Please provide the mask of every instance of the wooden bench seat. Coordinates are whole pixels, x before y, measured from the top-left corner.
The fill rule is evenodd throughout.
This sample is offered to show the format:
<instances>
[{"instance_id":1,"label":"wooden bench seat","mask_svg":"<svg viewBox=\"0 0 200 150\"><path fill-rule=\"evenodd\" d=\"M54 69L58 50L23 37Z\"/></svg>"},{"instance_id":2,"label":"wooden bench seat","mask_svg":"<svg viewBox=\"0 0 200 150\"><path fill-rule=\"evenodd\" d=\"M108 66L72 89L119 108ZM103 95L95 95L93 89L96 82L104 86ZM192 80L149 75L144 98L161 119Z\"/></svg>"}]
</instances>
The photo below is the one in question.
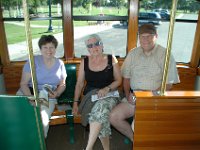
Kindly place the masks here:
<instances>
[{"instance_id":1,"label":"wooden bench seat","mask_svg":"<svg viewBox=\"0 0 200 150\"><path fill-rule=\"evenodd\" d=\"M54 125L70 123L70 143L74 143L74 129L73 124L76 123L80 123L81 121L81 117L80 115L75 117L71 115L71 110L58 110L58 106L61 105L69 105L72 107L73 100L76 81L76 79L77 65L75 64L69 63L71 64L65 64L65 66L67 73L66 85L66 89L58 99L58 103L55 108L54 113L53 111L52 116L50 119L50 125ZM8 66L3 68L5 84L6 90L8 94L10 94L15 95L17 90L19 89L20 85L19 85L21 77L23 65L20 65L16 66Z\"/></svg>"},{"instance_id":2,"label":"wooden bench seat","mask_svg":"<svg viewBox=\"0 0 200 150\"><path fill-rule=\"evenodd\" d=\"M3 70L5 86L7 94L15 94L16 92L19 88L20 79L21 79L22 70L24 63L21 63L17 64L12 64L7 66L3 66ZM185 65L177 65L179 75L181 83L180 81L180 83L173 86L173 90L180 91L194 91L195 89L194 85L195 83L196 76L198 71L196 68L192 68ZM77 65L76 69L78 72L78 68L79 64L75 64ZM123 62L122 59L121 61L120 59L120 66Z\"/></svg>"},{"instance_id":3,"label":"wooden bench seat","mask_svg":"<svg viewBox=\"0 0 200 150\"><path fill-rule=\"evenodd\" d=\"M3 67L4 80L7 94L11 94L15 95L16 92L19 88L20 79L21 79L22 70L24 63L19 63L21 64L13 64L6 66ZM186 66L177 66L181 83L173 86L173 90L180 91L180 90L187 91L193 91L196 77L197 71L195 68L191 68ZM70 111L66 112L67 111L59 111L56 106L54 111L50 120L50 125L56 125L61 124L70 123L71 128L70 126L71 131L70 140L71 143L75 143L74 142L73 123L80 123L81 121L81 116L77 116L73 117L70 113ZM71 85L66 81L67 86L66 87L66 93L63 93L63 98L65 99L60 98L58 101L58 104L68 103L69 101L73 101L75 81ZM67 81L68 80L70 81L69 77L71 76L74 80L76 80L76 75L70 74L71 72L70 67L67 71L68 77ZM69 67L70 65L75 66L71 68L75 69L74 71L78 72L78 68L79 64L73 64L65 64L66 70L68 65ZM67 96L68 98L68 102L66 101ZM122 61L120 61L120 64L122 64Z\"/></svg>"}]
</instances>

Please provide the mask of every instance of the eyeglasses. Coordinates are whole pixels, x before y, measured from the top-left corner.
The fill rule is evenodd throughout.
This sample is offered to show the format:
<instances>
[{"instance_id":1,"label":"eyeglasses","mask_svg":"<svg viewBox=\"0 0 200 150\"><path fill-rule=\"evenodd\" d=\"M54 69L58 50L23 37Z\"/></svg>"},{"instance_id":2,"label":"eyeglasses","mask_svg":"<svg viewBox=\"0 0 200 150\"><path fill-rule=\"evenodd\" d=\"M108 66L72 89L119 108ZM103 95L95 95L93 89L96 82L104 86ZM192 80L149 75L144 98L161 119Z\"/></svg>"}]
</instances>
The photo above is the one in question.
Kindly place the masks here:
<instances>
[{"instance_id":1,"label":"eyeglasses","mask_svg":"<svg viewBox=\"0 0 200 150\"><path fill-rule=\"evenodd\" d=\"M149 39L154 38L152 37L156 34L152 34L142 35L143 34L139 35L139 38L144 39Z\"/></svg>"},{"instance_id":2,"label":"eyeglasses","mask_svg":"<svg viewBox=\"0 0 200 150\"><path fill-rule=\"evenodd\" d=\"M100 46L102 43L99 41L96 42L91 44L89 44L88 43L87 48L92 48L96 46Z\"/></svg>"}]
</instances>

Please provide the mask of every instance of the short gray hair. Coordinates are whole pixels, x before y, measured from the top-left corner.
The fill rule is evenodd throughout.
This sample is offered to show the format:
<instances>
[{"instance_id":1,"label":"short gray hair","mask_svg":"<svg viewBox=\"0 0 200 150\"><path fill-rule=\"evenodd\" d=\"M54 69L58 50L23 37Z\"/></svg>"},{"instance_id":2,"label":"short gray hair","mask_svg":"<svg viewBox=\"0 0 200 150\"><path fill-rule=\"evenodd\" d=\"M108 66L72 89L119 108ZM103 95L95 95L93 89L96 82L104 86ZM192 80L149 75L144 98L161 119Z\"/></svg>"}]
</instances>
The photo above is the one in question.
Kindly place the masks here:
<instances>
[{"instance_id":1,"label":"short gray hair","mask_svg":"<svg viewBox=\"0 0 200 150\"><path fill-rule=\"evenodd\" d=\"M90 34L92 35L88 35L85 39L85 43L87 46L87 41L90 39L94 38L98 41L101 42L102 46L103 44L102 40L99 35L95 34Z\"/></svg>"}]
</instances>

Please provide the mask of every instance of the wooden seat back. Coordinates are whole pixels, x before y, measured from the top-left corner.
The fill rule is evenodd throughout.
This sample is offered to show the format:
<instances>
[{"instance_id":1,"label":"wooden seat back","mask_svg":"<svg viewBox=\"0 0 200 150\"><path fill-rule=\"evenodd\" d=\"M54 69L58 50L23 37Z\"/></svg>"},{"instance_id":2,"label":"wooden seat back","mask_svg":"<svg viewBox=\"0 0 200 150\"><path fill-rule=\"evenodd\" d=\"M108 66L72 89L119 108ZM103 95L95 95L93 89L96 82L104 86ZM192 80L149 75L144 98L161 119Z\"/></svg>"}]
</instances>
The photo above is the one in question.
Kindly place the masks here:
<instances>
[{"instance_id":1,"label":"wooden seat back","mask_svg":"<svg viewBox=\"0 0 200 150\"><path fill-rule=\"evenodd\" d=\"M13 65L5 66L3 67L3 71L5 83L7 94L15 94L19 88L19 84L20 82L23 64L18 65L12 64ZM184 90L193 91L194 89L194 85L197 72L196 68L191 68L182 66L178 66L178 70L181 83L177 84L173 86L173 90ZM56 109L55 109L50 120L50 125L64 124L70 122L70 129L72 133L70 136L70 143L74 143L74 136L73 123L80 123L81 121L81 116L74 116L67 115L71 113L70 112L60 111ZM74 64L70 65L73 67L68 69L72 71L68 71L67 63L65 66L67 70L68 76L69 81L73 80L72 81L69 85L67 81L66 90L61 97L64 97L59 99L59 103L62 103L67 101L65 100L73 101L74 89L76 77L74 70L78 71L78 64ZM135 138L136 140L134 145L137 147L142 145L140 144L142 143L143 145L143 141L141 142L140 135L137 134L137 129L136 130ZM69 79L69 76L72 76L73 79ZM137 127L138 125L137 126L138 121L136 121L136 129ZM146 136L151 139L151 136ZM75 68L73 65L76 65L76 70ZM138 106L137 110L141 108L139 107ZM146 150L143 146L142 148ZM65 117L69 116L69 118ZM71 85L70 84L73 84L73 86ZM119 63L122 64L122 62ZM68 97L67 99L65 98ZM148 140L147 143L149 142ZM146 144L145 142L144 145Z\"/></svg>"},{"instance_id":2,"label":"wooden seat back","mask_svg":"<svg viewBox=\"0 0 200 150\"><path fill-rule=\"evenodd\" d=\"M176 91L172 92L168 92L166 95L168 96L154 96L149 92L137 92L136 94L137 98L136 103L135 121L134 136L134 150L147 150L145 149L154 150L171 150L175 149L184 150L195 150L200 149L200 104L200 92L181 92Z\"/></svg>"},{"instance_id":3,"label":"wooden seat back","mask_svg":"<svg viewBox=\"0 0 200 150\"><path fill-rule=\"evenodd\" d=\"M5 84L7 94L15 95L20 86L20 82L22 73L22 69L24 64L21 63L16 65L14 64L7 66L3 67L3 71ZM72 63L68 64L66 62L65 66L67 73L66 85L66 89L62 95L58 98L58 103L61 104L66 103L70 101L73 101L74 92L76 81L77 64ZM56 106L54 111L50 120L50 125L64 124L67 122L66 115L65 111L59 111ZM80 122L80 117L75 117L75 122Z\"/></svg>"},{"instance_id":4,"label":"wooden seat back","mask_svg":"<svg viewBox=\"0 0 200 150\"><path fill-rule=\"evenodd\" d=\"M21 79L22 70L24 63L19 63L21 64L12 64L7 66L3 66L3 70L5 85L6 90L7 94L16 94L16 93L19 88L20 79ZM174 85L172 90L185 91L192 91L196 88L194 86L197 73L197 69L195 68L191 68L187 66L179 65L177 65L179 75L180 79L180 83L175 85ZM78 73L78 71L79 64L76 64L76 70ZM120 65L122 65L123 61L120 61Z\"/></svg>"}]
</instances>

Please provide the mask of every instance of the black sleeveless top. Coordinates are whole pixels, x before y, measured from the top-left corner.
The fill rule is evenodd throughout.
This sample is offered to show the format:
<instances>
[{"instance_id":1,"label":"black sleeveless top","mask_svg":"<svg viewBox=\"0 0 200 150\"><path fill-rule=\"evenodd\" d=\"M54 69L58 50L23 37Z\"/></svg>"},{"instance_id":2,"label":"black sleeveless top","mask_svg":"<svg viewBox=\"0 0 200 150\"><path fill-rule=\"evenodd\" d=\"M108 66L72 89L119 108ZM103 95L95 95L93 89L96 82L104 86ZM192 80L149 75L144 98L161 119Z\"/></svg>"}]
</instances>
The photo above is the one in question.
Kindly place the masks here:
<instances>
[{"instance_id":1,"label":"black sleeveless top","mask_svg":"<svg viewBox=\"0 0 200 150\"><path fill-rule=\"evenodd\" d=\"M83 93L84 95L91 90L98 88L102 88L107 86L111 84L112 83L114 79L113 74L113 73L112 56L113 55L109 55L107 56L108 58L108 63L106 67L102 71L98 71L96 72L89 69L89 61L88 57L85 57L84 60L84 68L85 74L86 86Z\"/></svg>"}]
</instances>

